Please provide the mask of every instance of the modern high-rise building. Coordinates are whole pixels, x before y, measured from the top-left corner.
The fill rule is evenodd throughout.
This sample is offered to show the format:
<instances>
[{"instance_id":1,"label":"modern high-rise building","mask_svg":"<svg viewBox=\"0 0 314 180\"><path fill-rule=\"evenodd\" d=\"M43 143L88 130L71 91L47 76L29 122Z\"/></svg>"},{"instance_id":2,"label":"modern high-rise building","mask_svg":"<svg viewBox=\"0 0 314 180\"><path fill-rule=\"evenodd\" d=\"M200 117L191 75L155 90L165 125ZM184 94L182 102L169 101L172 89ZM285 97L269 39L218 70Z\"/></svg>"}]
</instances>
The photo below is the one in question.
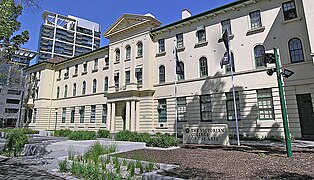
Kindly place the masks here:
<instances>
[{"instance_id":1,"label":"modern high-rise building","mask_svg":"<svg viewBox=\"0 0 314 180\"><path fill-rule=\"evenodd\" d=\"M83 19L69 15L67 16L62 15L46 11L44 11L42 16L44 21L41 27L41 29L38 48L39 54L37 61L38 62L46 60L50 58L59 57L65 58L65 59L80 55L87 52L98 49L100 46L100 24L96 23Z\"/></svg>"}]
</instances>

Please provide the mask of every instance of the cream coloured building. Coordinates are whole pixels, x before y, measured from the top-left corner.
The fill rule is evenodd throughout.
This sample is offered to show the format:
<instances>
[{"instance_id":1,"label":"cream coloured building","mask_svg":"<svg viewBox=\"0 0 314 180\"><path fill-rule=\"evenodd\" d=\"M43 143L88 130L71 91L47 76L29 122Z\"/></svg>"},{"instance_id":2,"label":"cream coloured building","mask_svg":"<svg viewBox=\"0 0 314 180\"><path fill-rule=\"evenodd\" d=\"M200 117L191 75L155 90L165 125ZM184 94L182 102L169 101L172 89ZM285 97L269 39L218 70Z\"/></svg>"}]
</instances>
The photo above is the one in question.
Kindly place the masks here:
<instances>
[{"instance_id":1,"label":"cream coloured building","mask_svg":"<svg viewBox=\"0 0 314 180\"><path fill-rule=\"evenodd\" d=\"M37 129L57 129L96 130L102 128L115 132L125 129L142 132L160 132L175 133L176 126L181 134L183 124L200 124L227 123L231 134L235 134L235 118L232 98L230 68L220 66L220 62L226 52L222 37L222 31L228 28L231 32L231 48L235 64L234 74L240 133L244 135L283 136L283 127L278 88L276 76L268 76L265 72L273 66L264 67L261 56L264 52L272 52L273 46L279 49L281 66L296 73L289 78L283 78L290 130L295 137L314 137L314 116L312 103L314 99L314 20L313 1L309 0L241 0L194 16L187 10L182 10L182 20L164 26L152 15L123 14L103 35L110 40L108 46L67 60L57 58L36 64L25 70L31 81L28 104L28 126ZM174 47L176 47L178 56L184 69L184 75L177 76L175 72ZM175 122L175 78L177 89L178 118Z\"/></svg>"}]
</instances>

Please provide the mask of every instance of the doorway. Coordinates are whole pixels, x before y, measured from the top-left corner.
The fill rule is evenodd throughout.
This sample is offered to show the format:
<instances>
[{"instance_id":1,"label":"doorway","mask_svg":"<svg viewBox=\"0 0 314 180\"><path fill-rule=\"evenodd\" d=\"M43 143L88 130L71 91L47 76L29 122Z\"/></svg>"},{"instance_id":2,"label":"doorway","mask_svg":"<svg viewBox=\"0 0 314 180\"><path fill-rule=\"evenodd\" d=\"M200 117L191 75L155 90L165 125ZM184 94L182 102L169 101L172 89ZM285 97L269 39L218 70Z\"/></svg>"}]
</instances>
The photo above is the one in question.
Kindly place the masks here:
<instances>
[{"instance_id":1,"label":"doorway","mask_svg":"<svg viewBox=\"0 0 314 180\"><path fill-rule=\"evenodd\" d=\"M301 129L302 138L307 138L314 139L314 116L312 102L311 98L311 94L298 94L300 95L296 95L297 99L297 103L299 115L299 117Z\"/></svg>"}]
</instances>

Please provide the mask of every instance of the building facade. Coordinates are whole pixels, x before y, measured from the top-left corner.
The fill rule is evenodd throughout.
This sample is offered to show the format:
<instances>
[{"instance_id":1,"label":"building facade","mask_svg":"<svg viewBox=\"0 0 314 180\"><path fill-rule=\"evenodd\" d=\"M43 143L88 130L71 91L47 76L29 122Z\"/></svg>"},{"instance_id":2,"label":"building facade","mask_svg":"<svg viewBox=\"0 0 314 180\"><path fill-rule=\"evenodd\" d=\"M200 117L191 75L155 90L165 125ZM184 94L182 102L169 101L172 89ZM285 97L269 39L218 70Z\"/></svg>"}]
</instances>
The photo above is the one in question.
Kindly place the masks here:
<instances>
[{"instance_id":1,"label":"building facade","mask_svg":"<svg viewBox=\"0 0 314 180\"><path fill-rule=\"evenodd\" d=\"M28 67L30 60L36 57L37 53L27 49L21 48L14 53L11 60L6 63L2 63L0 66L0 123L0 127L16 127L20 119L22 110L21 109L23 102L22 103L24 88L24 76L22 72L22 68Z\"/></svg>"},{"instance_id":2,"label":"building facade","mask_svg":"<svg viewBox=\"0 0 314 180\"><path fill-rule=\"evenodd\" d=\"M44 11L42 16L43 16L44 23L42 24L41 29L38 48L39 54L37 61L41 61L56 57L69 58L76 56L98 49L100 46L100 25L96 23L83 19L69 15L65 16L58 14L46 11Z\"/></svg>"},{"instance_id":3,"label":"building facade","mask_svg":"<svg viewBox=\"0 0 314 180\"><path fill-rule=\"evenodd\" d=\"M231 134L235 134L235 116L239 119L240 135L283 136L283 127L279 93L276 76L269 76L265 73L274 65L264 66L262 55L266 52L272 52L274 46L279 49L281 67L294 71L295 75L283 79L291 135L299 138L313 137L314 129L313 103L314 98L313 33L313 12L310 8L314 3L309 0L281 0L277 1L259 0L244 0L225 5L194 16L187 10L182 10L182 20L164 26L151 14L141 15L123 14L103 35L110 40L109 45L98 50L64 61L56 63L45 62L31 67L26 70L28 74L41 71L41 79L38 83L39 91L38 97L30 104L33 111L33 120L27 125L36 129L58 129L62 128L92 130L102 128L115 132L126 129L131 131L173 133L177 130L181 134L183 124L228 124ZM230 33L232 58L234 59L234 69L227 65L221 67L220 62L226 55L226 50L221 36L227 28ZM235 115L231 87L231 70L233 71L235 82L237 115ZM184 73L178 76L175 71L176 63L173 52L177 48L177 55ZM177 121L175 114L177 101ZM175 85L178 89L175 96Z\"/></svg>"}]
</instances>

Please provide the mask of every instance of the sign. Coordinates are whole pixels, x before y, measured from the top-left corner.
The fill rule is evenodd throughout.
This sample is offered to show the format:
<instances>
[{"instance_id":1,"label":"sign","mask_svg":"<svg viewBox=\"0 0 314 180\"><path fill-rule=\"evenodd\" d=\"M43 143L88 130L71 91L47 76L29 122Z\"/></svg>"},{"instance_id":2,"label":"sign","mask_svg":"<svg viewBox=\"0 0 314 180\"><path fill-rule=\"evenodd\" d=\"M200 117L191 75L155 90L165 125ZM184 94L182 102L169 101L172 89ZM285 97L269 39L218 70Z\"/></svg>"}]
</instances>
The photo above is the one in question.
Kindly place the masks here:
<instances>
[{"instance_id":1,"label":"sign","mask_svg":"<svg viewBox=\"0 0 314 180\"><path fill-rule=\"evenodd\" d=\"M190 144L207 144L226 145L230 145L229 140L229 134L228 125L226 124L197 124L191 125L187 124L183 126L183 143Z\"/></svg>"}]
</instances>

